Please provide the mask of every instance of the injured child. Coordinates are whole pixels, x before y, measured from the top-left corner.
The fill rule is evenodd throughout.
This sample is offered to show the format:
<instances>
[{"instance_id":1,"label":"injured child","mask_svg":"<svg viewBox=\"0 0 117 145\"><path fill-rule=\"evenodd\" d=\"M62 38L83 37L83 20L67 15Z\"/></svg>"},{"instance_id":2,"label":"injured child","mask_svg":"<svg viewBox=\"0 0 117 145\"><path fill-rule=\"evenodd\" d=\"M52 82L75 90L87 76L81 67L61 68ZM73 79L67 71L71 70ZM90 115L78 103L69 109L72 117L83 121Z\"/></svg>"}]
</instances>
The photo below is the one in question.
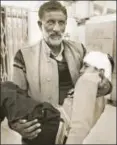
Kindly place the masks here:
<instances>
[{"instance_id":1,"label":"injured child","mask_svg":"<svg viewBox=\"0 0 117 145\"><path fill-rule=\"evenodd\" d=\"M72 135L70 136L74 119L74 115L77 116L76 121L78 117L79 119L82 112L83 114L82 109L77 112L76 110L78 110L78 106L74 104L74 99L78 101L78 98L80 98L84 95L85 96L86 94L88 99L89 95L93 95L95 98L100 96L109 94L112 90L111 77L111 72L112 66L111 68L112 58L110 64L110 59L108 59L107 55L99 52L93 52L88 54L87 54L85 58L84 59L84 66L85 68L90 67L90 65L94 68L93 71L90 68L87 72L86 68L85 70L81 72L81 75L76 84L75 90L74 93L72 100L71 106L68 107L72 110L68 114L65 108L65 103L69 97L65 99L65 101L63 107L54 107L50 104L46 102L42 103L39 103L35 101L29 96L27 95L25 91L21 90L18 86L11 82L6 81L8 82L1 83L1 100L0 111L2 114L0 117L2 119L5 117L7 117L9 124L10 124L20 119L26 119L29 121L36 119L38 119L38 120L41 125L41 130L42 130L36 138L31 140L27 139L25 139L25 143L28 144L34 145L43 144L48 144L63 143L65 135L66 136L68 136L68 140L67 143L75 143L70 141L69 140L70 140L74 141L71 138ZM99 53L104 56L105 56L106 60L100 60L102 61L100 66L99 67L99 62L94 59ZM95 86L93 83L93 89L91 88L92 86L92 82L93 82L95 78L99 79L100 81L100 85L98 81L96 81ZM85 85L88 84L88 88L90 88L89 92L88 90L88 93ZM60 127L61 121L64 125L64 130L63 127ZM98 75L94 78L92 75L94 74ZM76 91L78 96L78 93L80 97L76 96ZM70 119L71 117L71 122L67 120ZM74 138L74 139L78 138L76 133L76 138ZM107 65L101 65L103 64L109 64ZM69 116L67 119L66 115L66 113L68 117ZM66 130L68 131L66 135ZM92 60L89 58L93 58ZM72 125L68 124L71 123ZM81 105L80 108L82 107ZM63 135L60 134L62 133Z\"/></svg>"},{"instance_id":2,"label":"injured child","mask_svg":"<svg viewBox=\"0 0 117 145\"><path fill-rule=\"evenodd\" d=\"M66 144L81 144L84 142L83 141L97 121L104 110L106 101L105 102L106 95L110 94L112 90L111 77L112 72L114 67L114 62L111 56L101 52L93 51L87 54L84 58L83 62L83 66L80 72L81 76L76 83L74 90L73 97L69 102L72 101L71 110L67 113L71 112L70 121L70 128L67 141L66 140ZM65 110L68 110L68 99L66 99L64 103L66 104L67 108L66 106Z\"/></svg>"}]
</instances>

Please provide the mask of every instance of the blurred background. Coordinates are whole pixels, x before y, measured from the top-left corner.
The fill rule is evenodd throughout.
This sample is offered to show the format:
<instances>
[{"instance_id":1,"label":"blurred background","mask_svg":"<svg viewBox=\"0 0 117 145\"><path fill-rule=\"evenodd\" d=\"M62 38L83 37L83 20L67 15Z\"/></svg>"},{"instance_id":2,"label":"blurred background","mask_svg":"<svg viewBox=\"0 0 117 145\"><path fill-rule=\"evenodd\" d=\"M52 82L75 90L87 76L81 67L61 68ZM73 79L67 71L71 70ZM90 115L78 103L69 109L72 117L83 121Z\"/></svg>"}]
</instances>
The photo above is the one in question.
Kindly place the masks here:
<instances>
[{"instance_id":1,"label":"blurred background","mask_svg":"<svg viewBox=\"0 0 117 145\"><path fill-rule=\"evenodd\" d=\"M116 64L116 1L75 1L76 0L69 1L65 0L63 1L59 1L65 6L66 6L68 13L68 19L67 26L65 34L65 39L69 39L77 41L81 41L87 49L94 50L99 50L103 52L109 53L114 59L114 60ZM1 46L0 50L1 66L1 81L11 80L12 72L12 68L13 58L17 50L21 48L25 45L37 42L42 36L37 24L38 18L37 11L41 4L45 2L46 1L1 1ZM113 89L113 91L110 97L114 100L116 100L116 66L112 75Z\"/></svg>"}]
</instances>

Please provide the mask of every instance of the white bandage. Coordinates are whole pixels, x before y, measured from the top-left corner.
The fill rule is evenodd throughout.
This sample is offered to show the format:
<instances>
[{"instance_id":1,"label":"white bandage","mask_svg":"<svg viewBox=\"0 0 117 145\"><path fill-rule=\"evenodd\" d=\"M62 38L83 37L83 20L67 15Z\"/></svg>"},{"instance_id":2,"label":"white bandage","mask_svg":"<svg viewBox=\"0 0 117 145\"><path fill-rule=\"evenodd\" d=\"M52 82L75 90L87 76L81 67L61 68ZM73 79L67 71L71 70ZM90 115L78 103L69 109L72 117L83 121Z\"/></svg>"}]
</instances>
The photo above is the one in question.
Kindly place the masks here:
<instances>
[{"instance_id":1,"label":"white bandage","mask_svg":"<svg viewBox=\"0 0 117 145\"><path fill-rule=\"evenodd\" d=\"M105 73L104 72L105 77L109 79L111 82L111 73L112 67L110 62L106 53L96 51L92 51L88 53L84 58L84 62L88 63L90 65L95 67L99 69L104 69Z\"/></svg>"}]
</instances>

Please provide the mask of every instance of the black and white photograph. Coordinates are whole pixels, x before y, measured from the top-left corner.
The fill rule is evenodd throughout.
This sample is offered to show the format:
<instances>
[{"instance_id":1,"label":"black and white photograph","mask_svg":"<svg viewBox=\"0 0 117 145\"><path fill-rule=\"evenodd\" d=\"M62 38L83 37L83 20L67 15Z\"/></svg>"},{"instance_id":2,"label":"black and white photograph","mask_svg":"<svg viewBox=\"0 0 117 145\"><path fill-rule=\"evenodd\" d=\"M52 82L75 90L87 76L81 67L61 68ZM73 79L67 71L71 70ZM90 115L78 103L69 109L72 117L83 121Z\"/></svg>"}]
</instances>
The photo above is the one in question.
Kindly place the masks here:
<instances>
[{"instance_id":1,"label":"black and white photograph","mask_svg":"<svg viewBox=\"0 0 117 145\"><path fill-rule=\"evenodd\" d=\"M55 145L59 144L63 145L72 144L116 144L116 109L117 105L116 94L116 14L116 1L98 1L90 0L86 1L72 0L62 0L24 1L11 1L1 0L1 19L0 23L1 33L0 39L1 44L0 51L0 88L1 92L0 97L0 106L1 144L47 145Z\"/></svg>"}]
</instances>

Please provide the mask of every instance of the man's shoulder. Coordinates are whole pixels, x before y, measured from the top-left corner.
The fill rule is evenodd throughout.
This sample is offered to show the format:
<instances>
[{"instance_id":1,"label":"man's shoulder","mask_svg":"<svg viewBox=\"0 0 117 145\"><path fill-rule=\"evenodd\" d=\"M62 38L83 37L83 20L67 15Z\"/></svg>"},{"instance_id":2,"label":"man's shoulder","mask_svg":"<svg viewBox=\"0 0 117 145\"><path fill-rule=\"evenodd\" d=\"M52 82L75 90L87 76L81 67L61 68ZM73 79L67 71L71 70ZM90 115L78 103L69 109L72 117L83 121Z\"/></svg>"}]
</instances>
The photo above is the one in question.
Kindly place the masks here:
<instances>
[{"instance_id":1,"label":"man's shoulder","mask_svg":"<svg viewBox=\"0 0 117 145\"><path fill-rule=\"evenodd\" d=\"M38 41L34 43L29 43L23 46L24 47L20 50L24 51L28 50L32 50L38 47L41 41L40 39L39 41Z\"/></svg>"},{"instance_id":2,"label":"man's shoulder","mask_svg":"<svg viewBox=\"0 0 117 145\"><path fill-rule=\"evenodd\" d=\"M83 44L79 41L67 40L63 40L64 42L65 43L70 45L77 46Z\"/></svg>"},{"instance_id":3,"label":"man's shoulder","mask_svg":"<svg viewBox=\"0 0 117 145\"><path fill-rule=\"evenodd\" d=\"M64 40L64 44L65 44L72 48L72 51L74 48L74 52L75 51L81 55L83 58L86 52L86 50L84 46L79 40L77 41L68 40Z\"/></svg>"}]
</instances>

